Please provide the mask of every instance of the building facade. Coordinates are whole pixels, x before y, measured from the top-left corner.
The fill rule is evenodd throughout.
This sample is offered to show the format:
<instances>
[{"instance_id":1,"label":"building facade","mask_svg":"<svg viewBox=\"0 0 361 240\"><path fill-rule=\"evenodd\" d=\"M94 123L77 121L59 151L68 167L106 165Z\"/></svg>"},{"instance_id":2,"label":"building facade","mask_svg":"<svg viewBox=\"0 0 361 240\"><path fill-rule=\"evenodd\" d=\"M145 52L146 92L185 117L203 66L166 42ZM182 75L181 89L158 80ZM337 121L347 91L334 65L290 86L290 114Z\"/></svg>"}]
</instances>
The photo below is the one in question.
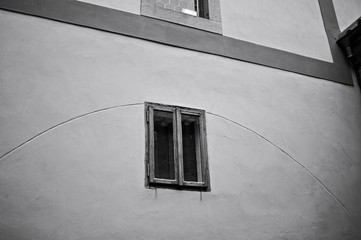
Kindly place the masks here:
<instances>
[{"instance_id":1,"label":"building facade","mask_svg":"<svg viewBox=\"0 0 361 240\"><path fill-rule=\"evenodd\" d=\"M0 240L54 239L89 240L94 239L279 239L356 240L361 238L361 99L356 77L336 41L338 35L360 16L361 2L357 0L278 0L270 1L254 0L162 1L150 0L0 0ZM165 166L156 161L167 154L167 172L172 176L157 180ZM169 122L157 120L154 111L172 112ZM173 146L159 144L167 133ZM186 151L186 135L195 146ZM186 160L193 150L195 166ZM187 120L184 116L193 115L200 117L195 120ZM166 131L164 125L173 123ZM169 167L170 157L175 164Z\"/></svg>"}]
</instances>

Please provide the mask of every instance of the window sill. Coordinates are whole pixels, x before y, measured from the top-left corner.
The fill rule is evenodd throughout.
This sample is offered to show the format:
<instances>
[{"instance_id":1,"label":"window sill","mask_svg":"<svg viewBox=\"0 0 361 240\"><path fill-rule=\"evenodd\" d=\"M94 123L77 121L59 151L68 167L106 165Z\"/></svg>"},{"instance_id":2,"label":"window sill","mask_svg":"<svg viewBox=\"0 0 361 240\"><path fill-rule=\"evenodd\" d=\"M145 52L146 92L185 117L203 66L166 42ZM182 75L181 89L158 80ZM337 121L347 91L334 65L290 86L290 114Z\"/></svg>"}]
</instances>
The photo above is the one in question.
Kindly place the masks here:
<instances>
[{"instance_id":1,"label":"window sill","mask_svg":"<svg viewBox=\"0 0 361 240\"><path fill-rule=\"evenodd\" d=\"M150 182L147 187L152 189L156 188L167 189L183 191L193 191L210 192L210 187L202 186L188 186L184 185L168 184L156 183Z\"/></svg>"}]
</instances>

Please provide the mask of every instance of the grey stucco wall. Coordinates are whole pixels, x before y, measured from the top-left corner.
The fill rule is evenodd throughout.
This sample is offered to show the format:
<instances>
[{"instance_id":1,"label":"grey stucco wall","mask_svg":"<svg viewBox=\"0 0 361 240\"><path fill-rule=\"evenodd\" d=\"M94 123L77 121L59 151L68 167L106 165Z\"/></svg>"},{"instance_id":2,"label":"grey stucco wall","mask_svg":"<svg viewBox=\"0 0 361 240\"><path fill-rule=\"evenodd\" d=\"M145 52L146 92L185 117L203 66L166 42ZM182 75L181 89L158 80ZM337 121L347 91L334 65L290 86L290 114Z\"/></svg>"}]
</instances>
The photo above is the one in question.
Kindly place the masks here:
<instances>
[{"instance_id":1,"label":"grey stucco wall","mask_svg":"<svg viewBox=\"0 0 361 240\"><path fill-rule=\"evenodd\" d=\"M361 167L361 114L359 89L355 88L242 62L176 48L18 14L1 11L0 16L0 54L0 156L0 231L4 239L246 239L358 239L361 217L360 201ZM199 192L145 189L144 184L144 101L200 108L207 110L207 121L210 171L212 192L202 194L202 202ZM332 193L328 192L317 179L321 181ZM241 126L247 127L261 135L251 132ZM273 145L259 135L269 139ZM45 130L44 134L34 137ZM92 114L81 116L102 109ZM289 156L275 146L284 150Z\"/></svg>"},{"instance_id":2,"label":"grey stucco wall","mask_svg":"<svg viewBox=\"0 0 361 240\"><path fill-rule=\"evenodd\" d=\"M247 41L266 46L326 61L332 62L332 58L327 39L318 0L301 0L297 1L279 0L272 1L254 0L223 0L221 3L223 30L223 34L230 37Z\"/></svg>"},{"instance_id":3,"label":"grey stucco wall","mask_svg":"<svg viewBox=\"0 0 361 240\"><path fill-rule=\"evenodd\" d=\"M348 27L355 21L359 18L361 17L361 1L357 0L349 0L345 1L341 0L333 0L334 5L338 20L341 31L345 30Z\"/></svg>"},{"instance_id":4,"label":"grey stucco wall","mask_svg":"<svg viewBox=\"0 0 361 240\"><path fill-rule=\"evenodd\" d=\"M140 14L140 0L77 0L79 1L88 3L105 7L119 10L132 13L135 14Z\"/></svg>"},{"instance_id":5,"label":"grey stucco wall","mask_svg":"<svg viewBox=\"0 0 361 240\"><path fill-rule=\"evenodd\" d=\"M159 9L155 9L145 6L143 10L143 15L152 16L169 21L204 29L208 31L217 32L233 38L243 40L270 47L325 61L332 62L332 56L328 44L318 0L305 0L295 1L281 0L273 1L251 0L224 0L220 2L221 17L218 15L219 11L219 2L214 0L213 12L218 14L210 18L214 21L209 22L189 16L181 14L176 14L171 11ZM140 14L140 0L133 1L129 0L123 0L119 1L111 0L81 0L84 2L129 12L136 14ZM341 24L344 18L350 18L348 10L352 12L352 16L357 12L358 4L354 1L350 3L339 3L336 1L337 10L340 9ZM222 25L219 24L222 18Z\"/></svg>"}]
</instances>

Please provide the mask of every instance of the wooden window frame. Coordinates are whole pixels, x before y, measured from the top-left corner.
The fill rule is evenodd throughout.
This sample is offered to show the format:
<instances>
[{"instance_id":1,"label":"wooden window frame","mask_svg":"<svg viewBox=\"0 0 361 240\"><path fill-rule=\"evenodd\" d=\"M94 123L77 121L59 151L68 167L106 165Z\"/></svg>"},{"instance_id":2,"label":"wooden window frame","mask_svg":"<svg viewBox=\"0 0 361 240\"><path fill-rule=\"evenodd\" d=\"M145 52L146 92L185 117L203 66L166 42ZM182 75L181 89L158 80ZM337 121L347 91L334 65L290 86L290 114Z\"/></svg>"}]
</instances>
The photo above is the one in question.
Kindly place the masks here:
<instances>
[{"instance_id":1,"label":"wooden window frame","mask_svg":"<svg viewBox=\"0 0 361 240\"><path fill-rule=\"evenodd\" d=\"M206 134L206 127L205 112L204 110L153 103L145 102L146 130L146 156L145 160L146 166L146 187L159 187L172 188L180 190L195 190L210 191L209 169L208 160ZM173 132L174 162L175 180L155 178L154 151L154 110L170 112L173 114ZM197 116L199 120L199 130L196 131L196 144L200 147L196 147L197 163L197 182L184 180L183 159L182 120L182 114Z\"/></svg>"}]
</instances>

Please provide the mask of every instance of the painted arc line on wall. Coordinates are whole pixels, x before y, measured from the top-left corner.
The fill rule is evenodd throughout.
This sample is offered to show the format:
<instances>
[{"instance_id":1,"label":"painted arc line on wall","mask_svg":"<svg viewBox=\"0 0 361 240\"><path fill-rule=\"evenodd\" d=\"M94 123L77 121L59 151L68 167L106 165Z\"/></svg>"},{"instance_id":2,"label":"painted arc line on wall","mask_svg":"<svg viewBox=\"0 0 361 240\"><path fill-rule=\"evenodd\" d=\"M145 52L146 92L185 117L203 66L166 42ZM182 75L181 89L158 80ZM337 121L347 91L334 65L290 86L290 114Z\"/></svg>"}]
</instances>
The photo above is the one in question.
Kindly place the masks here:
<instances>
[{"instance_id":1,"label":"painted arc line on wall","mask_svg":"<svg viewBox=\"0 0 361 240\"><path fill-rule=\"evenodd\" d=\"M237 122L223 116L213 113L209 112L205 112L208 114L217 117L234 124L256 135L279 150L299 166L303 169L310 175L319 183L322 185L322 186L334 199L344 210L350 217L355 224L361 228L361 224L356 220L350 212L345 206L339 198L334 194L332 192L321 180L302 164L283 149L262 135L255 131ZM361 238L361 237L356 231L355 233Z\"/></svg>"},{"instance_id":2,"label":"painted arc line on wall","mask_svg":"<svg viewBox=\"0 0 361 240\"><path fill-rule=\"evenodd\" d=\"M342 208L350 217L356 225L361 227L361 224L353 217L349 211L337 196L335 196L332 192L321 180L302 164L283 149L259 133L235 121L223 116L213 113L205 111L208 114L217 117L233 124L254 134L280 151L298 165L302 168L324 188ZM16 151L40 137L58 128L68 124L79 119L103 112L125 107L138 106L144 105L144 103L131 103L129 104L125 104L108 107L96 110L76 116L53 126L35 135L9 151L0 157L0 163L8 156Z\"/></svg>"},{"instance_id":3,"label":"painted arc line on wall","mask_svg":"<svg viewBox=\"0 0 361 240\"><path fill-rule=\"evenodd\" d=\"M39 133L25 141L16 147L5 153L5 154L0 157L0 162L7 156L11 154L22 147L26 145L45 134L51 131L64 125L68 124L73 121L86 117L91 115L110 110L123 107L135 106L144 105L144 103L135 103L131 104L128 104L118 105L110 107L100 109L79 115L57 124Z\"/></svg>"}]
</instances>

